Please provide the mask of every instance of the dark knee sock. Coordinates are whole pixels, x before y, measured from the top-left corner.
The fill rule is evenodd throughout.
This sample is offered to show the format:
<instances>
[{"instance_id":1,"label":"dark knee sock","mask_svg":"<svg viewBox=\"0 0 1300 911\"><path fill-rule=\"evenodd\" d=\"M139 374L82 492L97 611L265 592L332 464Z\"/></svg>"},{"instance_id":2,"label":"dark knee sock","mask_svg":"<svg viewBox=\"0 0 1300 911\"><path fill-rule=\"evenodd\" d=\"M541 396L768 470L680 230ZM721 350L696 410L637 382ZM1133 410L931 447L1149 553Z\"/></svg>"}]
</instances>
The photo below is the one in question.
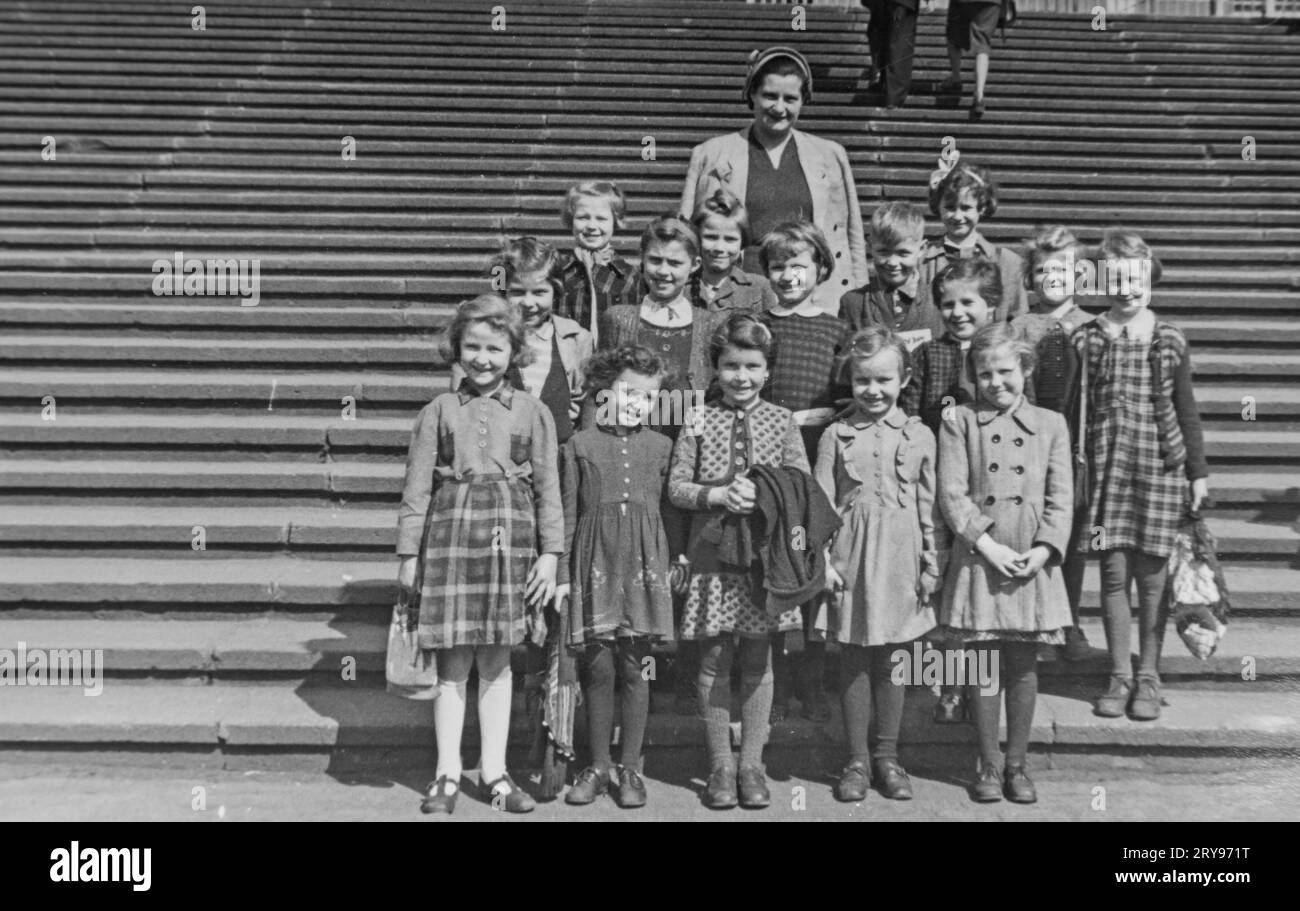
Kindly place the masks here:
<instances>
[{"instance_id":1,"label":"dark knee sock","mask_svg":"<svg viewBox=\"0 0 1300 911\"><path fill-rule=\"evenodd\" d=\"M742 720L741 766L761 766L762 754L768 736L773 693L773 677L770 645L767 638L755 639L742 639L738 650L741 670Z\"/></svg>"},{"instance_id":2,"label":"dark knee sock","mask_svg":"<svg viewBox=\"0 0 1300 911\"><path fill-rule=\"evenodd\" d=\"M1035 709L1038 685L1037 672L1037 645L1033 643L1015 642L1003 644L1001 651L1001 663L1000 672L1005 683L1008 734L1006 760L1008 766L1025 764Z\"/></svg>"},{"instance_id":3,"label":"dark knee sock","mask_svg":"<svg viewBox=\"0 0 1300 911\"><path fill-rule=\"evenodd\" d=\"M603 768L609 768L612 764L610 749L613 727L614 705L614 665L611 645L600 641L587 644L584 652L587 680L586 694L589 747L594 765Z\"/></svg>"},{"instance_id":4,"label":"dark knee sock","mask_svg":"<svg viewBox=\"0 0 1300 911\"><path fill-rule=\"evenodd\" d=\"M892 665L890 657L899 646L887 645L869 648L871 691L876 720L877 742L875 754L877 760L898 760L898 742L905 704L906 686L892 681Z\"/></svg>"},{"instance_id":5,"label":"dark knee sock","mask_svg":"<svg viewBox=\"0 0 1300 911\"><path fill-rule=\"evenodd\" d=\"M868 647L846 645L841 654L841 706L850 755L850 762L870 762L868 734L872 708L872 684L869 675Z\"/></svg>"},{"instance_id":6,"label":"dark knee sock","mask_svg":"<svg viewBox=\"0 0 1300 911\"><path fill-rule=\"evenodd\" d=\"M1103 552L1101 559L1101 580L1104 627L1111 664L1111 674L1127 677L1132 674L1131 647L1131 608L1128 591L1130 551L1121 549Z\"/></svg>"},{"instance_id":7,"label":"dark knee sock","mask_svg":"<svg viewBox=\"0 0 1300 911\"><path fill-rule=\"evenodd\" d=\"M991 694L981 693L979 686L968 686L967 691L968 704L976 725L981 761L996 765L1001 757L999 741L999 729L1002 699L1001 686ZM999 651L996 644L980 642L967 647L976 653L976 667L991 666L993 654ZM1003 670L999 664L1000 676Z\"/></svg>"},{"instance_id":8,"label":"dark knee sock","mask_svg":"<svg viewBox=\"0 0 1300 911\"><path fill-rule=\"evenodd\" d=\"M1144 553L1135 553L1133 561L1139 604L1139 673L1157 675L1165 632L1167 613L1164 602L1167 571L1166 560Z\"/></svg>"},{"instance_id":9,"label":"dark knee sock","mask_svg":"<svg viewBox=\"0 0 1300 911\"><path fill-rule=\"evenodd\" d=\"M730 728L730 677L734 646L729 635L705 640L702 644L698 689L700 716L704 722L711 767L731 763Z\"/></svg>"},{"instance_id":10,"label":"dark knee sock","mask_svg":"<svg viewBox=\"0 0 1300 911\"><path fill-rule=\"evenodd\" d=\"M642 751L649 708L650 689L648 681L642 676L643 660L651 655L650 640L643 638L626 638L618 640L619 675L622 683L621 765L640 772L642 764Z\"/></svg>"},{"instance_id":11,"label":"dark knee sock","mask_svg":"<svg viewBox=\"0 0 1300 911\"><path fill-rule=\"evenodd\" d=\"M824 687L826 644L821 642L808 641L800 658L799 670L800 674L800 695L802 700L815 699L824 696Z\"/></svg>"}]
</instances>

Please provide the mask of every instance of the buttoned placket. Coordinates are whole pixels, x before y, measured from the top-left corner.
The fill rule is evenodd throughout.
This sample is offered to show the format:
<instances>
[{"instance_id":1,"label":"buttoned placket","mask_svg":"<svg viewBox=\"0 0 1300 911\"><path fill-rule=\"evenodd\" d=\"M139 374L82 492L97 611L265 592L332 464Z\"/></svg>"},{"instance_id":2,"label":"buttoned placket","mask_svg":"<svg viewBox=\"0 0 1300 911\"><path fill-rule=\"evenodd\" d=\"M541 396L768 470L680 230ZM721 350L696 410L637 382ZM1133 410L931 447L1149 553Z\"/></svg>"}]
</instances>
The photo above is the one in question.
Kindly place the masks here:
<instances>
[{"instance_id":1,"label":"buttoned placket","mask_svg":"<svg viewBox=\"0 0 1300 911\"><path fill-rule=\"evenodd\" d=\"M747 419L748 411L733 412L732 418L734 425L733 429L734 447L733 463L738 469L733 473L733 477L746 467L751 456L749 450L750 436L747 432Z\"/></svg>"},{"instance_id":2,"label":"buttoned placket","mask_svg":"<svg viewBox=\"0 0 1300 911\"><path fill-rule=\"evenodd\" d=\"M487 403L487 399L481 396L478 403L479 419L478 432L480 436L478 446L480 450L480 471L485 467L487 442L488 428Z\"/></svg>"},{"instance_id":3,"label":"buttoned placket","mask_svg":"<svg viewBox=\"0 0 1300 911\"><path fill-rule=\"evenodd\" d=\"M1002 433L994 432L989 437L991 445L1000 447L1003 440ZM1022 435L1017 435L1009 441L1018 449L1023 450L1025 439ZM1011 465L1010 469L1016 476L1023 476L1027 468L1022 464ZM991 461L986 468L991 473L996 473L1001 469L998 461ZM1023 504L1024 500L1023 495L1017 494L1008 498L1014 504L1018 506ZM996 496L988 495L985 500L985 505L992 505L996 500ZM1023 452L1017 453L1017 457L1023 457ZM994 458L998 457L997 452L993 453Z\"/></svg>"},{"instance_id":4,"label":"buttoned placket","mask_svg":"<svg viewBox=\"0 0 1300 911\"><path fill-rule=\"evenodd\" d=\"M881 452L883 445L883 435L881 425L878 420L874 427L874 438L872 451L874 472L874 488L877 502L883 504L883 485Z\"/></svg>"}]
</instances>

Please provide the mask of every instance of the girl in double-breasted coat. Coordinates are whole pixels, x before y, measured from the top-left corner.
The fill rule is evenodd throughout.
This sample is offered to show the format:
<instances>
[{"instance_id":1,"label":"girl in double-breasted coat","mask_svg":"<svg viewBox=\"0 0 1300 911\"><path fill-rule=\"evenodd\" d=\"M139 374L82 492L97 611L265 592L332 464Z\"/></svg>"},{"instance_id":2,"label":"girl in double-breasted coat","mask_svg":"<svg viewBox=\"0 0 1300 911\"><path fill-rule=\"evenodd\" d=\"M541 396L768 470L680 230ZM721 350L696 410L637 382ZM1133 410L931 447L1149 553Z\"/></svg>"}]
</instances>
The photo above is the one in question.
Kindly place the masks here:
<instances>
[{"instance_id":1,"label":"girl in double-breasted coat","mask_svg":"<svg viewBox=\"0 0 1300 911\"><path fill-rule=\"evenodd\" d=\"M1024 769L1037 692L1036 659L1039 644L1062 644L1071 618L1060 566L1072 532L1072 481L1068 429L1063 415L1031 405L1024 396L1025 381L1034 364L1034 347L1003 324L995 323L980 330L971 341L970 362L980 398L976 404L956 406L948 419L942 420L939 450L939 504L944 517L955 536L948 567L939 622L948 639L963 642L976 656L974 668L991 670L997 681L984 680L968 694L980 744L979 778L972 795L979 801L997 801L1004 795L1015 802L1032 803L1037 797ZM1006 690L1008 733L1005 773L998 773L1001 691Z\"/></svg>"}]
</instances>

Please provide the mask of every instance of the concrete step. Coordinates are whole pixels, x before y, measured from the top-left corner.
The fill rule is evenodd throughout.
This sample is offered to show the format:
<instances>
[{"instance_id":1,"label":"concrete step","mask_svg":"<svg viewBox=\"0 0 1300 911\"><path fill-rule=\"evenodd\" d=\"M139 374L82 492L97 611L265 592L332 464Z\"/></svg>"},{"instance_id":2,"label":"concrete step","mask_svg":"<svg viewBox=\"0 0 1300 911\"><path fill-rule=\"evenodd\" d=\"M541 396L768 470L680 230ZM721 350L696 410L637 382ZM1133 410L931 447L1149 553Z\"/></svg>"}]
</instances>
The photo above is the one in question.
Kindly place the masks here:
<instances>
[{"instance_id":1,"label":"concrete step","mask_svg":"<svg viewBox=\"0 0 1300 911\"><path fill-rule=\"evenodd\" d=\"M376 688L275 685L198 686L152 682L148 685L107 685L99 696L87 698L78 687L14 687L0 706L0 743L9 748L82 749L111 744L144 748L326 750L343 747L432 746L432 703L405 701ZM1296 695L1288 692L1206 690L1171 693L1160 720L1145 724L1095 717L1085 696L1039 693L1030 743L1035 752L1074 748L1102 755L1139 748L1146 753L1229 750L1242 759L1261 751L1293 750L1300 746L1300 724L1294 713ZM933 695L915 689L908 703L901 740L913 747L974 742L974 730L968 725L933 725L928 718ZM650 715L646 741L649 747L703 746L702 728L695 718L657 713ZM833 721L823 726L792 720L773 726L769 742L774 746L808 747L841 742L842 726ZM524 747L532 737L525 718L516 711L512 723L511 744ZM468 713L466 741L475 743L473 713Z\"/></svg>"},{"instance_id":2,"label":"concrete step","mask_svg":"<svg viewBox=\"0 0 1300 911\"><path fill-rule=\"evenodd\" d=\"M408 200L412 193L361 194L247 192L240 187L260 181L256 172L248 172L240 185L211 190L192 175L189 188L169 189L160 186L147 193L132 188L18 185L6 188L6 198L21 211L45 204L49 219L60 210L102 206L107 223L172 218L196 226L283 224L301 227L329 226L355 229L379 224L428 229L435 211L481 223L513 225L517 218L540 218L548 235L558 230L554 213L555 199L575 177L556 177L543 183L541 177L522 177L511 186L503 180L483 181L470 193L448 190L445 182ZM1238 227L1252 240L1266 228L1292 228L1296 219L1292 209L1245 209L1218 202L1196 205L1190 199L1160 200L1136 209L1117 210L1106 200L1097 203L1045 204L1038 192L999 207L999 220L1029 224L1065 220L1081 230L1090 226L1094 233L1121 220L1136 230L1180 230L1210 222L1215 228ZM644 184L631 174L619 184L627 184L632 218L647 218L677 203L679 188L666 181ZM869 164L857 179L860 198L868 210L882 200L899 198L925 204L924 187L895 185L885 188L873 181ZM639 144L645 128L638 126L629 131L608 133L608 142ZM618 249L635 250L635 234L616 239ZM925 149L938 149L941 131L924 138ZM65 126L70 131L93 129L93 121ZM1276 141L1290 143L1300 141L1299 133ZM1001 228L996 223L989 226L995 240ZM337 145L337 133L324 138ZM734 124L720 123L716 129L723 130ZM60 209L50 209L48 202L57 202ZM431 186L435 177L420 178ZM536 221L522 226L531 231ZM469 184L459 176L456 185ZM1099 139L1098 149L1108 144Z\"/></svg>"},{"instance_id":3,"label":"concrete step","mask_svg":"<svg viewBox=\"0 0 1300 911\"><path fill-rule=\"evenodd\" d=\"M72 551L60 556L0 557L0 606L99 605L106 609L128 605L175 605L175 609L220 605L259 605L266 608L368 606L385 610L395 602L397 559L316 559L304 556L244 556L211 548L203 552L180 551L173 557L98 557L92 552ZM1300 569L1249 563L1229 563L1224 570L1235 610L1294 613L1300 606ZM1089 564L1083 603L1090 608L1099 605L1096 562Z\"/></svg>"},{"instance_id":4,"label":"concrete step","mask_svg":"<svg viewBox=\"0 0 1300 911\"><path fill-rule=\"evenodd\" d=\"M204 404L259 402L267 407L301 405L338 413L342 396L351 395L357 404L413 413L449 387L446 371L379 372L371 369L355 373L255 371L237 369L197 371L186 368L129 369L106 367L57 368L39 367L0 367L0 399L16 405L54 395L57 402L83 405L130 402L141 408L179 401L192 408ZM1217 416L1240 416L1253 400L1257 420L1266 421L1300 418L1300 385L1214 384L1203 382L1195 389L1202 418Z\"/></svg>"},{"instance_id":5,"label":"concrete step","mask_svg":"<svg viewBox=\"0 0 1300 911\"><path fill-rule=\"evenodd\" d=\"M263 507L187 506L43 505L7 505L0 519L0 546L71 545L189 548L200 526L209 549L286 548L300 551L323 547L390 549L396 547L396 513L392 506L335 508L292 506L271 511ZM1211 516L1208 520L1221 556L1300 557L1300 526Z\"/></svg>"},{"instance_id":6,"label":"concrete step","mask_svg":"<svg viewBox=\"0 0 1300 911\"><path fill-rule=\"evenodd\" d=\"M248 496L261 493L284 497L379 498L394 505L400 497L405 469L403 461L243 461L239 460L82 458L36 459L7 458L0 470L0 495L5 503L26 492L40 492L41 502L53 505L93 494L99 500L116 495L125 502L150 500L158 505L174 505L174 498L184 496L186 502L207 507L228 496L247 502ZM1293 467L1215 465L1211 479L1213 499L1221 505L1300 504L1300 488ZM270 505L287 508L292 503L281 500Z\"/></svg>"},{"instance_id":7,"label":"concrete step","mask_svg":"<svg viewBox=\"0 0 1300 911\"><path fill-rule=\"evenodd\" d=\"M329 307L279 307L275 306L237 307L206 304L199 302L179 305L168 298L166 303L141 304L89 302L49 303L0 303L0 326L28 327L39 326L110 328L120 330L143 328L195 329L216 328L252 335L260 331L339 331L381 333L423 333L445 327L454 316L454 307L436 305L402 308L383 308L351 306Z\"/></svg>"},{"instance_id":8,"label":"concrete step","mask_svg":"<svg viewBox=\"0 0 1300 911\"><path fill-rule=\"evenodd\" d=\"M281 338L249 338L242 334L234 337L196 338L163 329L152 334L110 335L71 335L53 330L28 331L0 336L3 361L54 361L58 363L115 364L219 364L372 365L382 369L425 368L431 373L447 369L447 361L439 357L437 336L429 332L415 338L390 338L358 333L356 338L307 337ZM1300 377L1300 352L1244 353L1239 350L1223 350L1231 340L1204 336L1203 346L1192 352L1197 377ZM1256 341L1266 340L1272 347L1288 344L1287 333L1271 339L1264 331L1251 331ZM238 307L237 298L231 298L230 308Z\"/></svg>"},{"instance_id":9,"label":"concrete step","mask_svg":"<svg viewBox=\"0 0 1300 911\"><path fill-rule=\"evenodd\" d=\"M271 674L340 676L345 659L352 659L358 673L383 674L387 635L387 617L377 617L371 622L293 618L280 616L214 620L92 617L74 619L10 618L0 613L0 649L52 650L62 648L103 650L103 673L109 679L151 674L181 675L211 679L250 679ZM1162 678L1172 687L1216 681L1220 687L1261 682L1300 675L1300 618L1234 618L1215 655L1203 661L1188 652L1171 625L1167 631L1161 663ZM1053 678L1097 678L1109 674L1105 634L1099 617L1085 617L1082 624L1093 650L1087 660L1040 662L1039 674ZM659 661L671 656L676 646L668 645L655 651ZM667 675L655 685L659 691L668 689ZM1256 676L1250 680L1242 679L1244 666Z\"/></svg>"},{"instance_id":10,"label":"concrete step","mask_svg":"<svg viewBox=\"0 0 1300 911\"><path fill-rule=\"evenodd\" d=\"M52 394L59 401L90 402L104 400L128 400L136 403L174 401L191 403L260 402L270 409L277 404L315 403L327 406L332 413L339 413L342 396L352 396L358 408L367 405L388 407L401 406L413 412L449 388L446 372L427 371L383 374L368 370L351 374L331 373L250 372L230 370L201 372L187 369L109 369L101 368L57 369L25 368L0 368L0 395L10 400L36 399ZM1289 408L1287 399L1275 406L1280 409ZM1296 391L1297 407L1300 411L1300 390Z\"/></svg>"},{"instance_id":11,"label":"concrete step","mask_svg":"<svg viewBox=\"0 0 1300 911\"><path fill-rule=\"evenodd\" d=\"M180 447L274 447L313 448L326 452L326 447L365 448L374 453L387 448L389 455L405 453L410 441L412 418L321 417L279 414L259 409L257 413L227 414L115 414L85 413L67 409L56 410L54 420L43 420L39 400L23 412L0 411L0 446L128 446L138 449L168 449ZM1295 458L1296 433L1285 430L1271 430L1263 422L1240 422L1242 428L1229 430L1209 429L1205 434L1207 454L1213 459L1266 458Z\"/></svg>"},{"instance_id":12,"label":"concrete step","mask_svg":"<svg viewBox=\"0 0 1300 911\"><path fill-rule=\"evenodd\" d=\"M106 494L130 492L134 496L162 496L185 495L191 497L224 493L240 495L256 492L272 492L283 496L296 495L340 496L384 495L391 500L400 497L405 468L401 461L369 462L350 461L322 462L121 460L99 459L86 460L6 459L0 472L0 491L44 490L47 500L61 493L78 498L89 493Z\"/></svg>"}]
</instances>

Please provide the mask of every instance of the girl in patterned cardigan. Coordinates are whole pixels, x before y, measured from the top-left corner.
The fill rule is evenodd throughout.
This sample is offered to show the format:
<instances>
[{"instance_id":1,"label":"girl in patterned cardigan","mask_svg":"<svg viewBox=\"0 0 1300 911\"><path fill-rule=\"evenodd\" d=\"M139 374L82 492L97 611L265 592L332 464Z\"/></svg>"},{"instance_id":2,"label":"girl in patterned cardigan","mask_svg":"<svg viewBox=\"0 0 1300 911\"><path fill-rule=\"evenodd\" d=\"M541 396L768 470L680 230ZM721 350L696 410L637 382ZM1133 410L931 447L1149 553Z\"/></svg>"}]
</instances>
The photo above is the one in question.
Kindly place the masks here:
<instances>
[{"instance_id":1,"label":"girl in patterned cardigan","mask_svg":"<svg viewBox=\"0 0 1300 911\"><path fill-rule=\"evenodd\" d=\"M802 628L802 616L798 607L770 616L750 569L721 562L717 540L727 516L746 516L755 509L756 487L745 475L752 466L794 467L811 472L799 430L790 411L759 398L773 353L772 333L754 316L743 312L730 315L714 334L710 350L722 398L692 414L675 445L669 487L672 503L695 513L688 544L692 569L681 633L683 639L702 640L702 659L698 682L700 716L704 719L711 766L705 801L711 808L766 807L770 802L761 756L768 734L773 688L770 635L777 632ZM730 747L730 670L737 653L741 669L742 733L740 770L737 775Z\"/></svg>"}]
</instances>

